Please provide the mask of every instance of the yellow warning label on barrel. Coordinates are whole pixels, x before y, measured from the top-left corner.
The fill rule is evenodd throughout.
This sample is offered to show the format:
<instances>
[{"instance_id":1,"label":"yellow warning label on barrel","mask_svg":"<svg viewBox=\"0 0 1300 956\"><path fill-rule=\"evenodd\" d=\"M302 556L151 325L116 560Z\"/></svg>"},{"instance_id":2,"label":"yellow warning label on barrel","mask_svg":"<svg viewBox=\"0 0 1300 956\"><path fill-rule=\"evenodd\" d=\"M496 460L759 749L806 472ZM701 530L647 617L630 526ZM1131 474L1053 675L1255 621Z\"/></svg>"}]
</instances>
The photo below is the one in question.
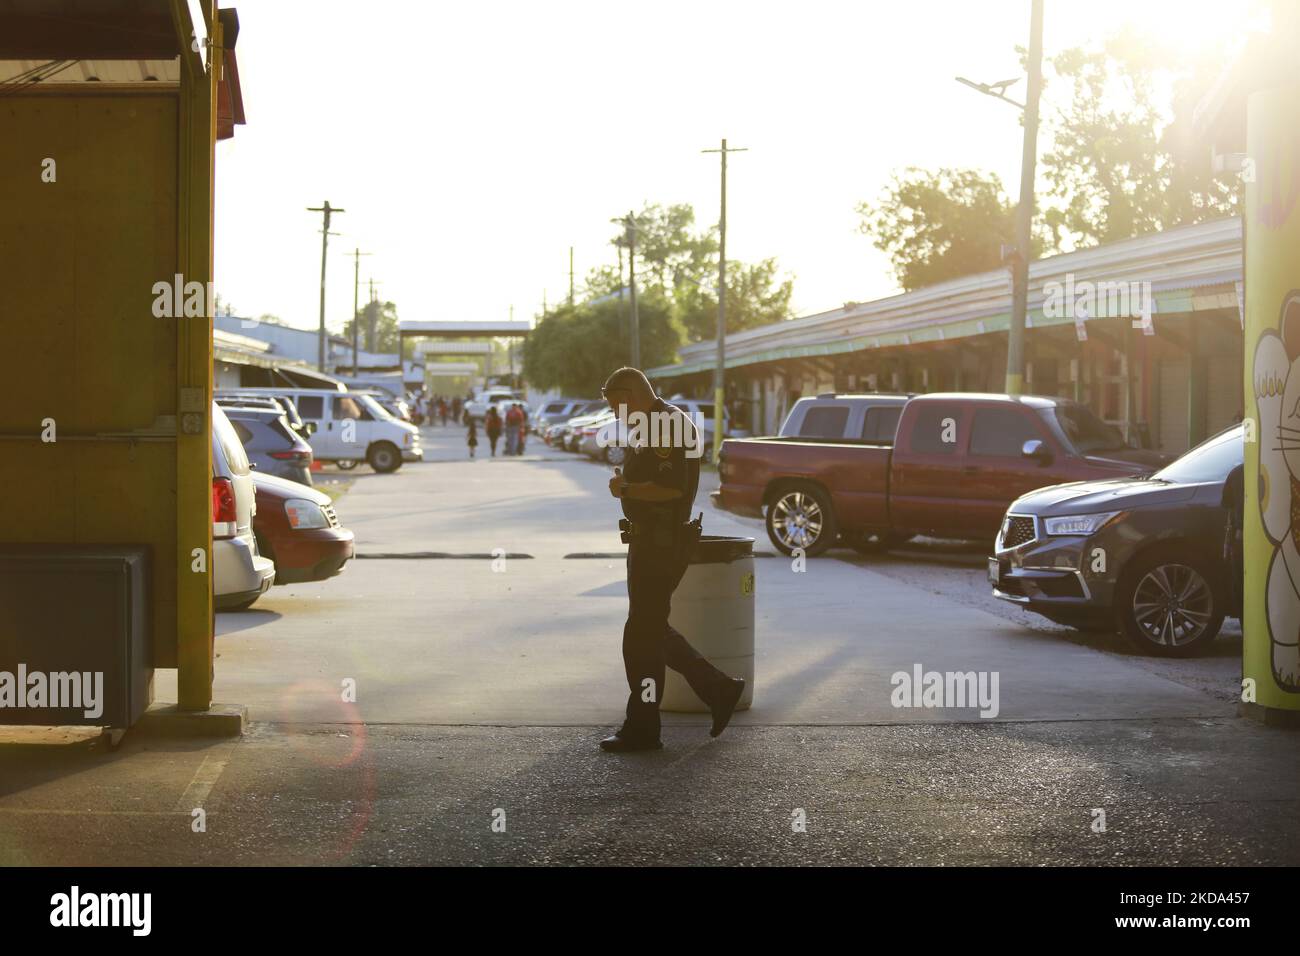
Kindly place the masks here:
<instances>
[{"instance_id":1,"label":"yellow warning label on barrel","mask_svg":"<svg viewBox=\"0 0 1300 956\"><path fill-rule=\"evenodd\" d=\"M741 594L744 595L754 594L755 584L754 574L751 572L742 576L741 581Z\"/></svg>"}]
</instances>

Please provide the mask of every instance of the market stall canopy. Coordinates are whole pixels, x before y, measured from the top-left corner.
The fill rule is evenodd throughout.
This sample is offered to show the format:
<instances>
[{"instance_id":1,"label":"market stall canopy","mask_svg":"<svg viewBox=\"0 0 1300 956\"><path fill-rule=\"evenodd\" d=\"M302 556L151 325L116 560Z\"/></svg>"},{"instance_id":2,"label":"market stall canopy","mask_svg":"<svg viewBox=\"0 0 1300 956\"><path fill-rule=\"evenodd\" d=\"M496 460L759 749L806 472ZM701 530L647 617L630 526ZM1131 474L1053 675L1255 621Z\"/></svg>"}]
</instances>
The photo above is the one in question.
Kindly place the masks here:
<instances>
[{"instance_id":1,"label":"market stall canopy","mask_svg":"<svg viewBox=\"0 0 1300 956\"><path fill-rule=\"evenodd\" d=\"M182 42L172 0L0 0L0 96L39 84L43 88L89 83L134 86L142 83L176 87L180 82ZM235 50L240 25L235 8L219 10L224 37L218 91L218 139L229 138L245 118ZM184 46L192 48L194 37L185 37ZM190 17L201 21L201 13L195 9Z\"/></svg>"}]
</instances>

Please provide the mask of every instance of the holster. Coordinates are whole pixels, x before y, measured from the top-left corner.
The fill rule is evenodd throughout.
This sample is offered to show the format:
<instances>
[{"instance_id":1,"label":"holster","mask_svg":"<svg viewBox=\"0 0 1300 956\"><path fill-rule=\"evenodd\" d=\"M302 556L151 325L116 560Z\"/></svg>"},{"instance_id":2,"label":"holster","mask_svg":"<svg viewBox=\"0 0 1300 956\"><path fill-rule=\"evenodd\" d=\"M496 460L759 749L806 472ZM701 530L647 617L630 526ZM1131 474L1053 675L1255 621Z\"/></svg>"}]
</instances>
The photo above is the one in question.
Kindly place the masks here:
<instances>
[{"instance_id":1,"label":"holster","mask_svg":"<svg viewBox=\"0 0 1300 956\"><path fill-rule=\"evenodd\" d=\"M674 558L681 563L688 563L696 545L702 536L702 511L695 519L676 526L673 544Z\"/></svg>"}]
</instances>

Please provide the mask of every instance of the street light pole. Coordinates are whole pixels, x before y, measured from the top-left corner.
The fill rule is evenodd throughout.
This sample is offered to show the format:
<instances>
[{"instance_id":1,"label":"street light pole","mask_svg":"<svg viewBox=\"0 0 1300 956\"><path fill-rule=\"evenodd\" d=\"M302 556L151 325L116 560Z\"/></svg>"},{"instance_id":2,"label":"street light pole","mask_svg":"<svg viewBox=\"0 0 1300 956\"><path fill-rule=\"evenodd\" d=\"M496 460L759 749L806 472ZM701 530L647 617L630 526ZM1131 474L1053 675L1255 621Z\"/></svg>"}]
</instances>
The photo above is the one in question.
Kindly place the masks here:
<instances>
[{"instance_id":1,"label":"street light pole","mask_svg":"<svg viewBox=\"0 0 1300 956\"><path fill-rule=\"evenodd\" d=\"M1042 79L1041 60L1042 54L1043 0L1032 0L1031 15L1031 29L1028 64L1028 87L1023 117L1024 134L1022 152L1022 166L1019 205L1017 211L1017 254L1013 266L1013 305L1009 332L1005 391L1012 395L1022 394L1024 385L1025 355L1024 343L1028 296L1029 265L1032 253L1032 224L1035 190L1036 152L1039 106Z\"/></svg>"},{"instance_id":2,"label":"street light pole","mask_svg":"<svg viewBox=\"0 0 1300 956\"><path fill-rule=\"evenodd\" d=\"M322 207L308 207L308 211L323 212L321 274L320 278L319 307L318 369L324 373L326 364L326 335L325 312L327 246L330 222L332 213L343 213L345 209L333 208L326 199Z\"/></svg>"},{"instance_id":3,"label":"street light pole","mask_svg":"<svg viewBox=\"0 0 1300 956\"><path fill-rule=\"evenodd\" d=\"M719 153L721 157L720 249L719 261L718 312L716 331L716 352L714 376L714 415L713 462L718 462L723 436L725 393L725 340L726 322L725 307L726 279L726 258L727 156L729 152L745 152L748 148L729 148L724 137L720 149L701 151L707 153Z\"/></svg>"}]
</instances>

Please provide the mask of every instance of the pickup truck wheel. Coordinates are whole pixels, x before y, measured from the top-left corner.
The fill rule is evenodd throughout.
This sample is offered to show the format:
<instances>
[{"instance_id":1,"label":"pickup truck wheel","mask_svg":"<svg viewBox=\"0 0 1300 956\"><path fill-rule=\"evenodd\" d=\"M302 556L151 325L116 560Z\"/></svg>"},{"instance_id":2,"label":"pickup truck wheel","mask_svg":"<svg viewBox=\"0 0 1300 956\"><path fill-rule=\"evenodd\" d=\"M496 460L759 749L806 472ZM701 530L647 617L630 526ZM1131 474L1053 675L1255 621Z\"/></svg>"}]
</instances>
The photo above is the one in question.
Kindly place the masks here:
<instances>
[{"instance_id":1,"label":"pickup truck wheel","mask_svg":"<svg viewBox=\"0 0 1300 956\"><path fill-rule=\"evenodd\" d=\"M1120 630L1140 651L1161 656L1185 657L1204 651L1221 629L1226 604L1221 590L1210 583L1218 579L1209 563L1193 553L1161 549L1138 557L1125 572L1115 598L1115 612Z\"/></svg>"},{"instance_id":2,"label":"pickup truck wheel","mask_svg":"<svg viewBox=\"0 0 1300 956\"><path fill-rule=\"evenodd\" d=\"M837 539L837 528L831 504L823 492L810 486L797 486L782 490L767 509L766 526L769 537L776 548L787 556L801 548L806 556L815 556L827 550Z\"/></svg>"},{"instance_id":3,"label":"pickup truck wheel","mask_svg":"<svg viewBox=\"0 0 1300 956\"><path fill-rule=\"evenodd\" d=\"M391 442L379 442L369 448L367 455L367 460L373 470L379 473L390 473L396 471L402 463L400 452Z\"/></svg>"},{"instance_id":4,"label":"pickup truck wheel","mask_svg":"<svg viewBox=\"0 0 1300 956\"><path fill-rule=\"evenodd\" d=\"M334 464L341 470L351 470L357 467L358 462L356 460L348 459L340 459Z\"/></svg>"}]
</instances>

